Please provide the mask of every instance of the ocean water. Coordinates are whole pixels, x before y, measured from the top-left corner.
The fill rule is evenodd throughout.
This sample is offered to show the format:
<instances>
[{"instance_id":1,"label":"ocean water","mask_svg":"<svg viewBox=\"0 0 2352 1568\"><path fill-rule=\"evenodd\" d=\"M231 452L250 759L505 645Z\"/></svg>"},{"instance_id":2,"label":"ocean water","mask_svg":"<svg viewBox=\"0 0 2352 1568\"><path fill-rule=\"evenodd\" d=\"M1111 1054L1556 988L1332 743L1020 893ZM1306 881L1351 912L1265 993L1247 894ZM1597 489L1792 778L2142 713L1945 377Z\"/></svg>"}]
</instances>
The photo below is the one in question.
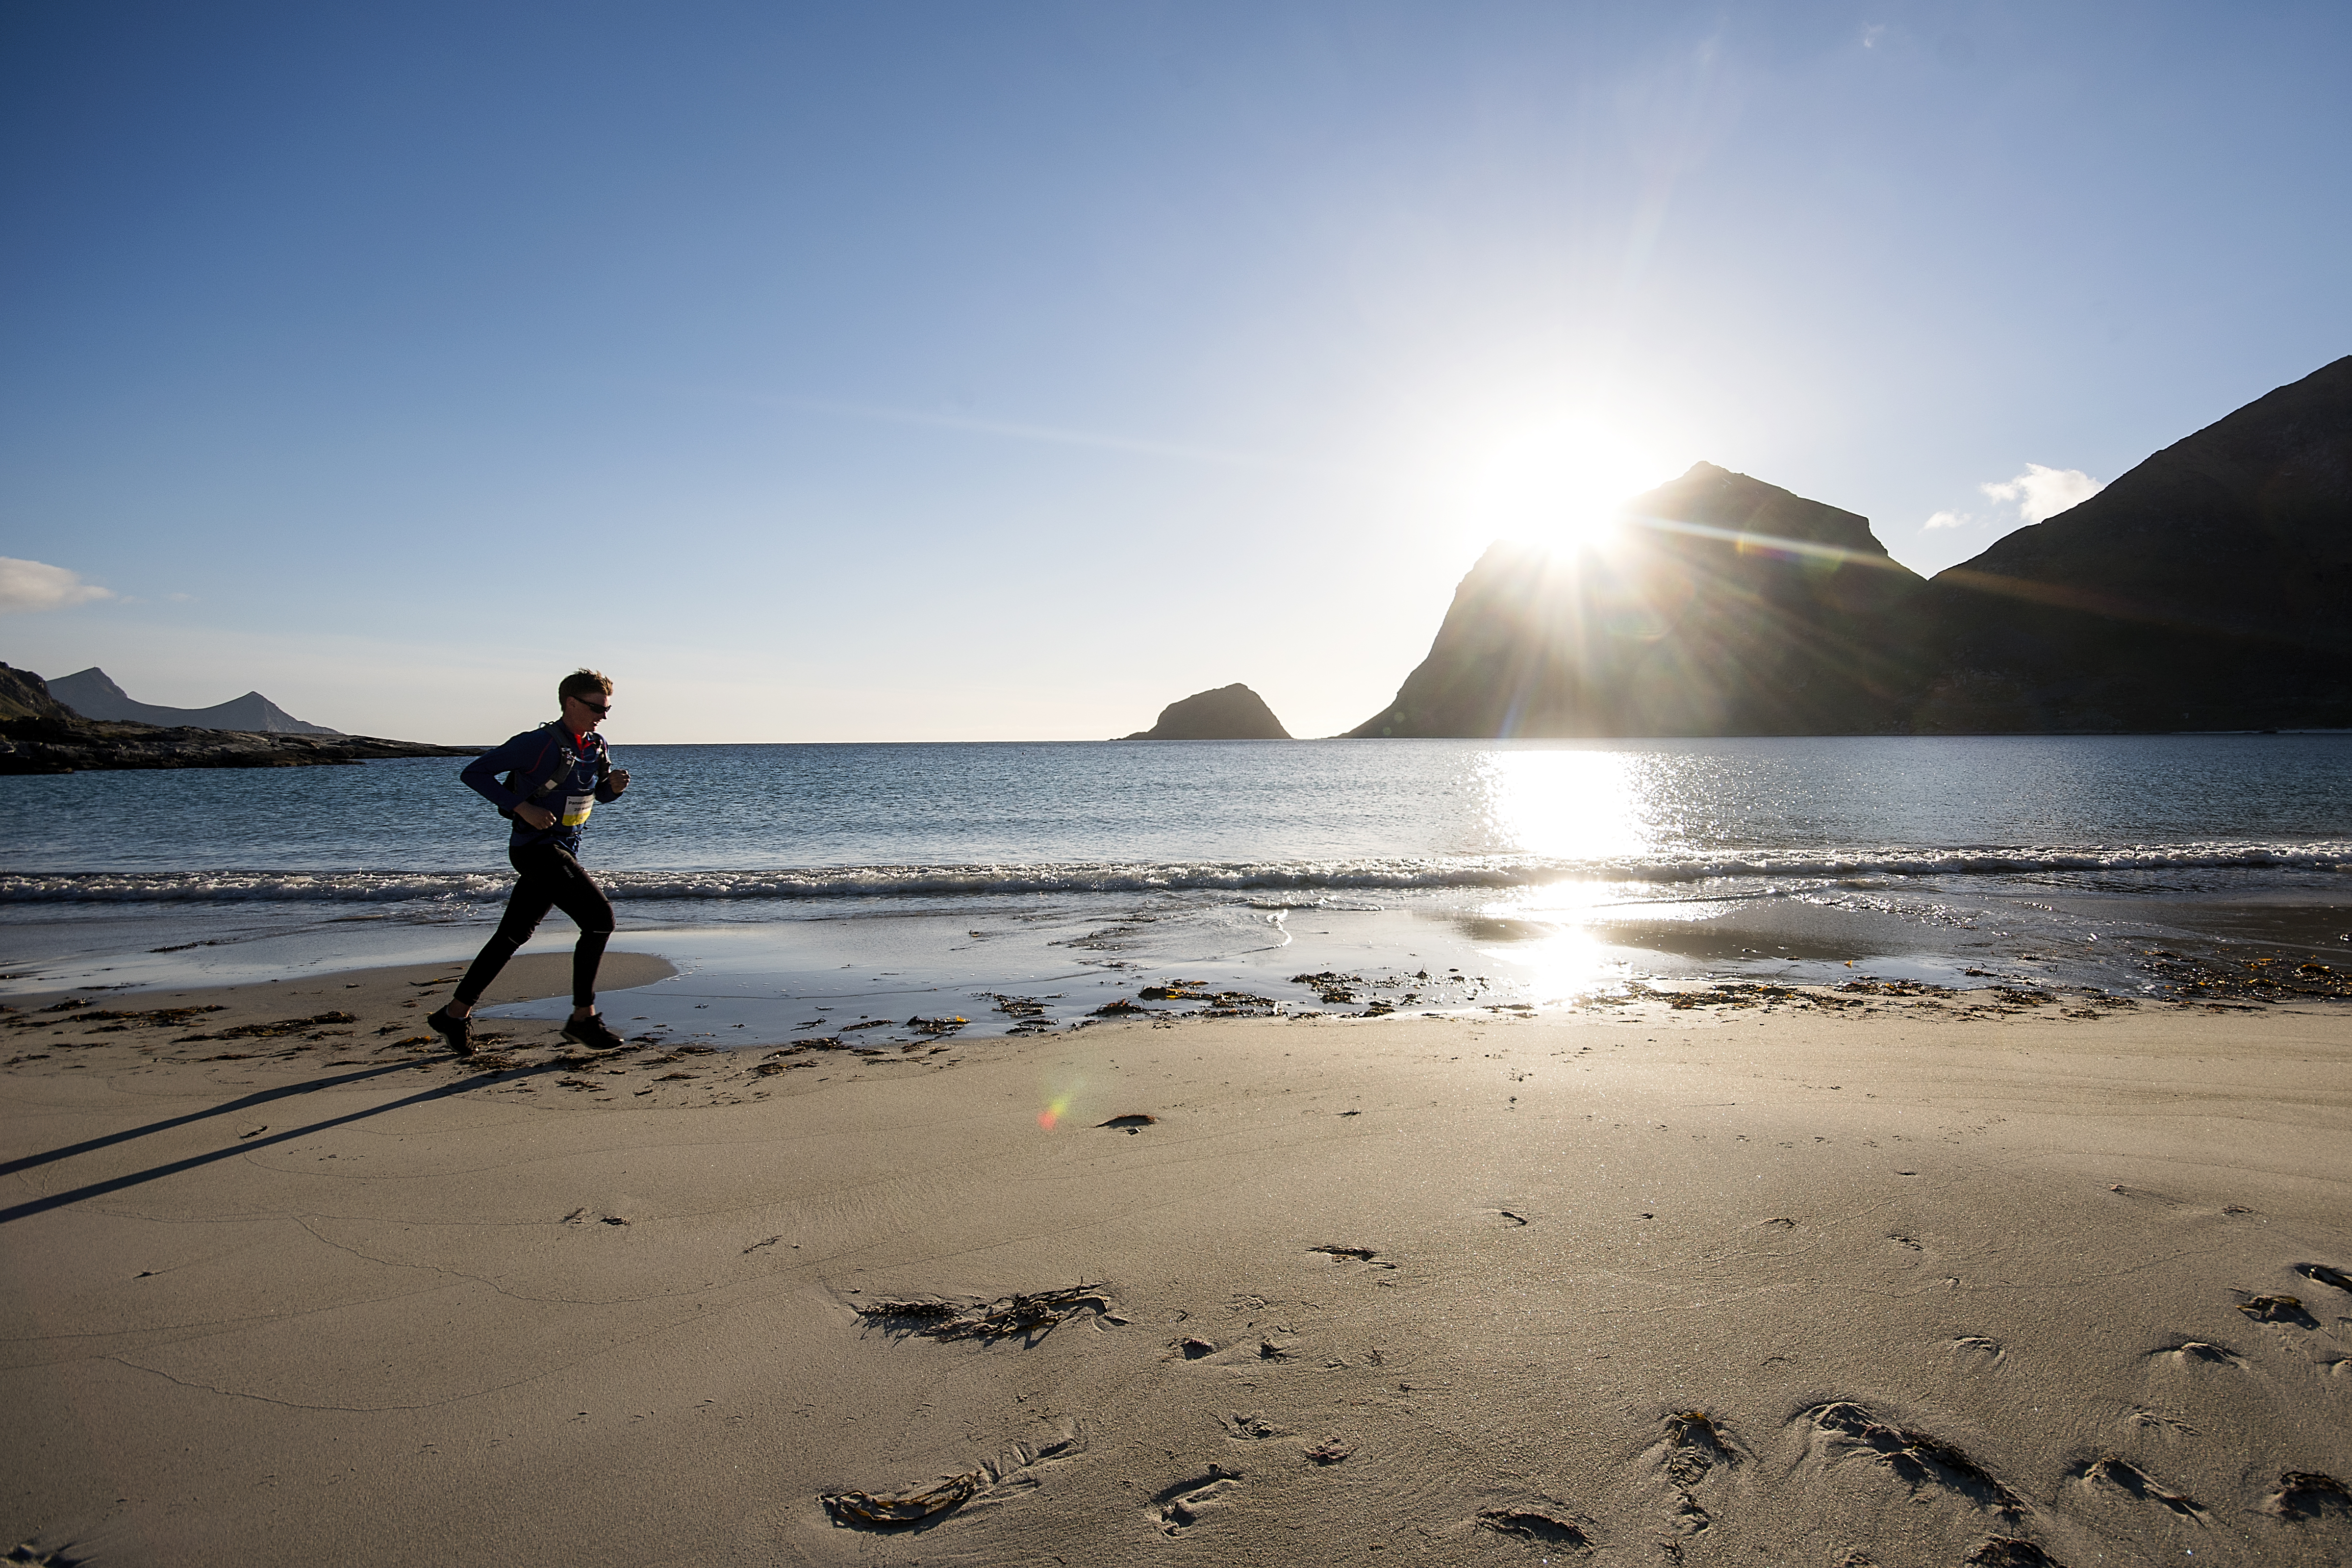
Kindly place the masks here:
<instances>
[{"instance_id":1,"label":"ocean water","mask_svg":"<svg viewBox=\"0 0 2352 1568\"><path fill-rule=\"evenodd\" d=\"M968 1016L972 1034L1008 1025L997 999L1021 995L1067 1020L1149 983L1180 979L1317 1006L1301 973L1345 973L1420 1008L1575 1002L1644 978L2020 980L2126 991L2152 986L2149 951L2352 954L2352 734L2116 737L1785 738L1669 742L1462 742L650 746L613 745L634 787L593 816L583 852L621 910L621 945L663 952L687 971L614 1011L722 1040L860 1016ZM0 990L152 985L471 954L505 899L504 824L457 780L457 761L418 759L342 768L110 773L0 779ZM534 948L569 945L558 914Z\"/></svg>"}]
</instances>

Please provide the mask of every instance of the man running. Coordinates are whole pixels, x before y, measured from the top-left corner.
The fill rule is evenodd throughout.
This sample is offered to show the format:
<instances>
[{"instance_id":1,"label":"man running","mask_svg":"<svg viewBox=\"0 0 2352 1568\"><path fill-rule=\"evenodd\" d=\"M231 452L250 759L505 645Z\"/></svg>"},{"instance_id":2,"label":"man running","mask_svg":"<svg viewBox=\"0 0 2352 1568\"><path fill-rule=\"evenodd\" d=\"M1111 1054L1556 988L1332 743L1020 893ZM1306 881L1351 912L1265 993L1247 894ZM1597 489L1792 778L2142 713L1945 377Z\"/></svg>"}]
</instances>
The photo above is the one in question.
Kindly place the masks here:
<instances>
[{"instance_id":1,"label":"man running","mask_svg":"<svg viewBox=\"0 0 2352 1568\"><path fill-rule=\"evenodd\" d=\"M583 830L595 802L612 803L625 792L631 775L610 768L607 747L597 729L609 711L613 682L599 672L582 668L560 681L561 719L517 736L467 764L460 779L515 822L508 854L520 876L498 928L464 975L449 1002L426 1020L461 1056L472 1055L470 1010L551 908L561 908L581 929L573 961L573 1010L562 1032L564 1038L590 1048L610 1048L625 1043L596 1013L594 978L614 922L611 903L576 858Z\"/></svg>"}]
</instances>

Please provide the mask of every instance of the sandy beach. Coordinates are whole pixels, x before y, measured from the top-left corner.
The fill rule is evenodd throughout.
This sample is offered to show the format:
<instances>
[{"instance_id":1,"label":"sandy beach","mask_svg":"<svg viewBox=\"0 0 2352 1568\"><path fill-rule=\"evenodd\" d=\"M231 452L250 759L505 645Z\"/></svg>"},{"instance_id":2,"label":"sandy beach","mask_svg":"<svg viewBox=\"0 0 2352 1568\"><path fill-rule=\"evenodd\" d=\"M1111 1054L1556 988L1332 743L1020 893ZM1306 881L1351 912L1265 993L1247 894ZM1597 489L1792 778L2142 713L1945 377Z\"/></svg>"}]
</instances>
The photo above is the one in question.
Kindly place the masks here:
<instances>
[{"instance_id":1,"label":"sandy beach","mask_svg":"<svg viewBox=\"0 0 2352 1568\"><path fill-rule=\"evenodd\" d=\"M724 1051L644 1044L604 1058L565 1053L551 1024L514 1022L469 1065L420 1037L456 968L443 963L195 992L16 999L0 1082L8 1337L5 1537L20 1561L112 1564L1567 1562L1857 1564L2339 1563L2352 1550L2352 1015L2337 1008L2084 1005L2020 995L1709 991L1561 1014L1123 1019L1034 1039L836 1036ZM561 957L519 960L492 1003L560 992ZM659 979L662 960L614 954L608 985Z\"/></svg>"}]
</instances>

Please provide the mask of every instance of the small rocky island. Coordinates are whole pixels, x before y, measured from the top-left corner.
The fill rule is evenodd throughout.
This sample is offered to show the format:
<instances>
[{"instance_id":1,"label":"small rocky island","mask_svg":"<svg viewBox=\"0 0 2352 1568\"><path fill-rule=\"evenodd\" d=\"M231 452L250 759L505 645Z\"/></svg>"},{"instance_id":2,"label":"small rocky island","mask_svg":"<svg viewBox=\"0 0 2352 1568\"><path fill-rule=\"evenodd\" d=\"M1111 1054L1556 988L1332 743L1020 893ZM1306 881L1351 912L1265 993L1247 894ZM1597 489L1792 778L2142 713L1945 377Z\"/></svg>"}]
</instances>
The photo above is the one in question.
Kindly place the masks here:
<instances>
[{"instance_id":1,"label":"small rocky island","mask_svg":"<svg viewBox=\"0 0 2352 1568\"><path fill-rule=\"evenodd\" d=\"M107 721L85 718L55 697L41 676L0 663L0 774L57 773L88 770L208 767L264 767L353 763L373 759L477 755L479 749L352 736L306 726L307 732L257 732L186 725L166 726L132 721ZM281 712L257 694L248 694L272 713Z\"/></svg>"},{"instance_id":2,"label":"small rocky island","mask_svg":"<svg viewBox=\"0 0 2352 1568\"><path fill-rule=\"evenodd\" d=\"M1287 740L1292 738L1263 700L1244 683L1196 693L1163 708L1153 729L1121 737L1126 740Z\"/></svg>"}]
</instances>

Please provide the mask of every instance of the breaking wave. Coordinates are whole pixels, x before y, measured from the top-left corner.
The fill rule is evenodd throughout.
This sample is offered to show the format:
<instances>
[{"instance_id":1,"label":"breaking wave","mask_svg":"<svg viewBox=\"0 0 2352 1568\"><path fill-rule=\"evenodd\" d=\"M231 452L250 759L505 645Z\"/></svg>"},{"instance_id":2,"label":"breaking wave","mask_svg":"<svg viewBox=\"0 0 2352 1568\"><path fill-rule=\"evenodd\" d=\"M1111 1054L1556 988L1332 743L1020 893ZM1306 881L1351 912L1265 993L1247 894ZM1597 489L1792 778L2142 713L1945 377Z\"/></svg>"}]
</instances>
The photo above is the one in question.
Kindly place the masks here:
<instances>
[{"instance_id":1,"label":"breaking wave","mask_svg":"<svg viewBox=\"0 0 2352 1568\"><path fill-rule=\"evenodd\" d=\"M2218 843L2096 848L1889 849L1815 854L1727 854L1641 862L1548 860L1535 858L1391 858L1311 862L1215 863L1204 862L877 866L739 870L596 870L614 895L634 900L798 900L1028 894L1101 894L1205 891L1249 895L1271 907L1325 895L1390 890L1529 887L1575 880L1675 884L1736 879L1799 879L2244 870L2352 871L2352 841L2288 845ZM512 878L477 872L208 870L200 872L0 872L0 903L350 902L483 903L504 900Z\"/></svg>"}]
</instances>

